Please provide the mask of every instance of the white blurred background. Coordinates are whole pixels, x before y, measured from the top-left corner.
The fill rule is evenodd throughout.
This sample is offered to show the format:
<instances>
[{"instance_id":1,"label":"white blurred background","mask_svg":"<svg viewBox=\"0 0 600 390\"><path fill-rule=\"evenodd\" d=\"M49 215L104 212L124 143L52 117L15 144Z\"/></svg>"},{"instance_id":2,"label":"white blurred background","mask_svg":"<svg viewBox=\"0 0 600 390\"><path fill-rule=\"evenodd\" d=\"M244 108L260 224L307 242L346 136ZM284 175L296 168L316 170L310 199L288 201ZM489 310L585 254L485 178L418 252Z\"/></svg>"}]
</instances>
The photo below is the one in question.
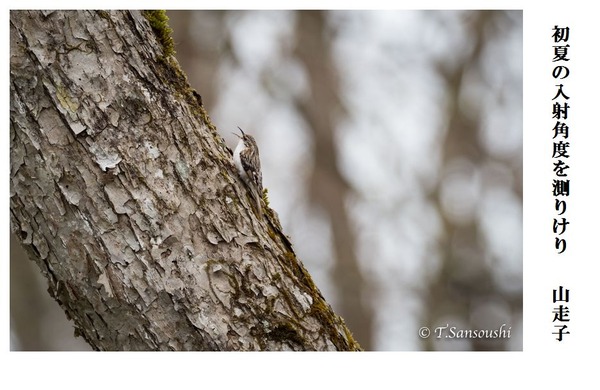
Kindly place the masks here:
<instances>
[{"instance_id":1,"label":"white blurred background","mask_svg":"<svg viewBox=\"0 0 600 390\"><path fill-rule=\"evenodd\" d=\"M297 253L336 312L342 316L358 341L366 350L522 350L522 107L523 37L522 11L169 11L178 60L202 99L211 119L232 149L237 139L231 134L238 126L255 136L260 148L264 185L268 190L271 207L278 212L286 234L290 236ZM13 349L37 350L90 349L82 340L72 338L73 329L56 303L51 300L34 264L17 258L11 249L11 337ZM455 326L459 329L500 329L510 329L510 339L421 339L417 331L422 327Z\"/></svg>"}]
</instances>

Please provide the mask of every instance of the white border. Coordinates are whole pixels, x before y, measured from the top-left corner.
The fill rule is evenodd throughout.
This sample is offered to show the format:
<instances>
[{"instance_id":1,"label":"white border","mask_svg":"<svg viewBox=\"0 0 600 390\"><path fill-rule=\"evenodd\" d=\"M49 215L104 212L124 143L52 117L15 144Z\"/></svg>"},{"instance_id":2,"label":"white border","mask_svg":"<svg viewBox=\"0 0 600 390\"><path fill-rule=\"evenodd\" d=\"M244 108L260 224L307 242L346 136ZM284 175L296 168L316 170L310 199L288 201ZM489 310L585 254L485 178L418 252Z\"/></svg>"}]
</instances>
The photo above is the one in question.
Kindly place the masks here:
<instances>
[{"instance_id":1,"label":"white border","mask_svg":"<svg viewBox=\"0 0 600 390\"><path fill-rule=\"evenodd\" d=\"M3 357L1 385L5 389L10 381L23 387L100 388L109 385L161 388L223 386L227 388L248 388L255 384L263 388L313 386L321 387L334 385L338 388L371 387L378 384L405 387L437 385L447 388L517 388L528 383L559 388L586 382L597 375L592 357L599 344L594 327L599 324L598 295L599 259L597 245L600 216L598 181L600 163L597 97L600 87L598 72L598 17L588 4L578 0L537 2L499 1L427 1L415 3L376 0L358 2L316 1L288 1L285 8L384 9L391 8L418 9L524 9L524 352L499 353L463 352L432 353L414 352L388 353L108 353L8 353L9 322L8 305L8 215L2 219L0 236L6 239L1 272L2 342ZM551 121L548 110L553 84L549 76L551 47L551 27L555 24L571 26L572 75L565 82L577 112L572 114L572 190L575 194L569 202L569 233L572 237L567 255L558 259L552 249L551 219L551 159L547 151L552 142L548 126ZM202 2L109 2L87 2L86 8L204 8L279 9L283 4L273 1L246 2L240 1ZM551 289L560 284L571 288L571 335L561 344L552 340ZM82 5L71 2L48 4L29 1L8 3L13 8L77 8ZM4 83L4 124L8 125L8 61L3 61L1 76ZM4 54L8 53L8 10L2 13ZM2 172L9 172L9 153L1 153ZM5 151L9 148L7 130L1 140ZM1 185L4 194L8 194L8 181L6 175Z\"/></svg>"}]
</instances>

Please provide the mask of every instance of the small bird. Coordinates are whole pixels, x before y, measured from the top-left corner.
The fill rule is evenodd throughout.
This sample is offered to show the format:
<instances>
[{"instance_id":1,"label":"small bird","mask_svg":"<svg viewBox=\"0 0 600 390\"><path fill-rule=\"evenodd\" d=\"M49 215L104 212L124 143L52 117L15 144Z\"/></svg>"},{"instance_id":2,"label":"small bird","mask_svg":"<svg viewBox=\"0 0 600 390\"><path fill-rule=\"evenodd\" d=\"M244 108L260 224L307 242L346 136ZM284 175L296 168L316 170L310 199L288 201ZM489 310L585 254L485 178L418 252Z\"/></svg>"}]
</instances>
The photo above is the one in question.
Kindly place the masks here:
<instances>
[{"instance_id":1,"label":"small bird","mask_svg":"<svg viewBox=\"0 0 600 390\"><path fill-rule=\"evenodd\" d=\"M247 134L239 127L242 135L234 134L240 139L235 149L233 156L234 162L239 174L249 189L253 199L255 200L259 217L262 213L261 206L261 199L263 190L262 183L262 176L260 163L258 146L253 136Z\"/></svg>"}]
</instances>

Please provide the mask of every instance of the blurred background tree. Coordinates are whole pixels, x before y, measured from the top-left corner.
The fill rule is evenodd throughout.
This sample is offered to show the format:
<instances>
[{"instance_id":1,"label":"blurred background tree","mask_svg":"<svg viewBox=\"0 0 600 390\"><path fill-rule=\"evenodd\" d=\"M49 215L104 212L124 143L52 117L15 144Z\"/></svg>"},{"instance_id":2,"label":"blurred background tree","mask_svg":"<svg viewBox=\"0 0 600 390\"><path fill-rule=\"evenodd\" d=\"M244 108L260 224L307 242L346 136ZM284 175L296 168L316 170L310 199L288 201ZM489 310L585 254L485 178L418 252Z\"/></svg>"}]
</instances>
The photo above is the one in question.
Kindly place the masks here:
<instances>
[{"instance_id":1,"label":"blurred background tree","mask_svg":"<svg viewBox=\"0 0 600 390\"><path fill-rule=\"evenodd\" d=\"M177 58L202 99L214 123L232 148L237 140L231 133L238 126L255 136L260 147L264 181L270 200L298 253L328 301L345 320L359 342L366 350L522 350L522 11L174 11L169 13L176 43ZM90 349L85 342L72 338L73 330L58 305L49 298L33 264L18 257L18 247L11 245L11 336L13 350ZM497 329L504 323L511 331L511 339L475 340L420 339L417 331L424 325L433 328L447 324L464 329Z\"/></svg>"}]
</instances>

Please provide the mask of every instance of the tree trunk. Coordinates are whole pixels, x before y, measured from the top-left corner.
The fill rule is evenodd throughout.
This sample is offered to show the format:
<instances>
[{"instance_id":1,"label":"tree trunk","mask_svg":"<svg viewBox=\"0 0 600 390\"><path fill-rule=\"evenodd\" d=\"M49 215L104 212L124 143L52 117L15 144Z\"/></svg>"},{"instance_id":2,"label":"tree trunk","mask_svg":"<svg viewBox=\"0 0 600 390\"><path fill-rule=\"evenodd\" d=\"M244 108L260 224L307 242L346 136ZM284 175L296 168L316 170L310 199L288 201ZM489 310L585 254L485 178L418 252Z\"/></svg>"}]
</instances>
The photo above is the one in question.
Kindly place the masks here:
<instances>
[{"instance_id":1,"label":"tree trunk","mask_svg":"<svg viewBox=\"0 0 600 390\"><path fill-rule=\"evenodd\" d=\"M373 314L368 280L362 276L355 250L357 239L345 207L346 199L351 192L350 187L338 168L338 149L335 140L335 126L344 111L340 101L338 75L334 64L331 45L327 37L327 19L324 11L298 11L296 54L305 67L311 92L310 98L299 101L299 108L312 134L315 151L315 159L310 180L310 198L323 207L329 217L332 228L333 242L335 253L331 276L332 281L338 291L337 306L363 347L369 350L372 344Z\"/></svg>"},{"instance_id":2,"label":"tree trunk","mask_svg":"<svg viewBox=\"0 0 600 390\"><path fill-rule=\"evenodd\" d=\"M190 88L172 53L172 45L163 12L106 12L12 11L10 19L11 49L11 129L11 168L10 199L12 228L49 281L49 290L75 324L77 333L98 350L360 350L341 318L334 314L294 253L274 214L267 206L264 216L256 217L249 195L232 164L231 153L204 111L198 94Z\"/></svg>"}]
</instances>

